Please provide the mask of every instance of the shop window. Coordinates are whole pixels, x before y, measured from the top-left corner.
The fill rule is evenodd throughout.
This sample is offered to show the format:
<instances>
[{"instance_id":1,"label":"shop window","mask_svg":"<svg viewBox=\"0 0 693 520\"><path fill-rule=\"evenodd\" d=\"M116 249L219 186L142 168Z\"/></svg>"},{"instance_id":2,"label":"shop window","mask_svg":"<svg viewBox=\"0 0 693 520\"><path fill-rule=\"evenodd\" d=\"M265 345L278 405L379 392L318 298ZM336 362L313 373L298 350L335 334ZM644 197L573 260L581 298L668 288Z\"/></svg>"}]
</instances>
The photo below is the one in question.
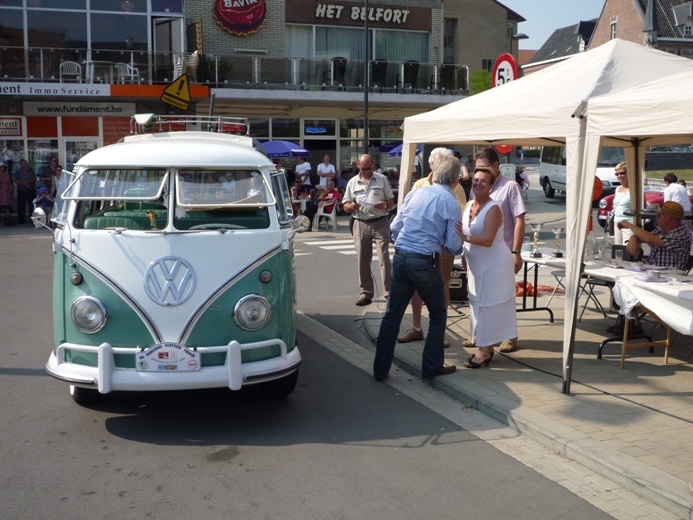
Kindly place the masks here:
<instances>
[{"instance_id":1,"label":"shop window","mask_svg":"<svg viewBox=\"0 0 693 520\"><path fill-rule=\"evenodd\" d=\"M28 5L29 7L57 9L69 9L86 10L86 0L48 0L44 2L43 0L29 0ZM6 0L3 4L7 4ZM21 6L21 0L20 1Z\"/></svg>"},{"instance_id":2,"label":"shop window","mask_svg":"<svg viewBox=\"0 0 693 520\"><path fill-rule=\"evenodd\" d=\"M24 142L23 140L1 140L2 145L0 148L0 153L2 153L8 148L12 150L14 157L14 159L8 162L9 173L13 176L18 171L20 167L19 162L21 159L25 159Z\"/></svg>"},{"instance_id":3,"label":"shop window","mask_svg":"<svg viewBox=\"0 0 693 520\"><path fill-rule=\"evenodd\" d=\"M72 48L87 49L87 32L86 13L60 11L34 10L29 9L27 15L28 43L30 47L62 48L67 49Z\"/></svg>"},{"instance_id":4,"label":"shop window","mask_svg":"<svg viewBox=\"0 0 693 520\"><path fill-rule=\"evenodd\" d=\"M92 49L129 51L136 50L147 50L147 17L138 15L108 14L93 13L91 17L91 41ZM114 55L112 61L124 61L124 59ZM101 55L98 59L107 59ZM125 61L129 61L129 57Z\"/></svg>"},{"instance_id":5,"label":"shop window","mask_svg":"<svg viewBox=\"0 0 693 520\"><path fill-rule=\"evenodd\" d=\"M347 138L361 138L362 140L364 134L363 129L363 119L341 119L340 122L340 137Z\"/></svg>"},{"instance_id":6,"label":"shop window","mask_svg":"<svg viewBox=\"0 0 693 520\"><path fill-rule=\"evenodd\" d=\"M249 122L250 131L248 135L255 138L270 138L270 120L267 118L249 118L248 122Z\"/></svg>"},{"instance_id":7,"label":"shop window","mask_svg":"<svg viewBox=\"0 0 693 520\"><path fill-rule=\"evenodd\" d=\"M290 139L300 139L300 119L292 119L272 118L272 138L277 139L289 138Z\"/></svg>"},{"instance_id":8,"label":"shop window","mask_svg":"<svg viewBox=\"0 0 693 520\"><path fill-rule=\"evenodd\" d=\"M304 122L304 136L335 136L336 127L334 120L328 120L306 119Z\"/></svg>"},{"instance_id":9,"label":"shop window","mask_svg":"<svg viewBox=\"0 0 693 520\"><path fill-rule=\"evenodd\" d=\"M330 59L334 57L343 57L349 60L363 60L365 55L365 44L364 31L361 29L352 29L329 27L316 27L315 57L319 59Z\"/></svg>"},{"instance_id":10,"label":"shop window","mask_svg":"<svg viewBox=\"0 0 693 520\"><path fill-rule=\"evenodd\" d=\"M444 50L443 63L454 63L455 45L455 30L457 21L453 19L446 19L444 27Z\"/></svg>"},{"instance_id":11,"label":"shop window","mask_svg":"<svg viewBox=\"0 0 693 520\"><path fill-rule=\"evenodd\" d=\"M421 32L391 31L378 30L376 33L374 55L381 59L398 62L409 61L417 61L421 63L427 63L429 60L429 34Z\"/></svg>"},{"instance_id":12,"label":"shop window","mask_svg":"<svg viewBox=\"0 0 693 520\"><path fill-rule=\"evenodd\" d=\"M3 7L22 7L23 5L23 0L4 0L2 6ZM6 16L6 12L3 10L1 15L3 19L3 23L4 21L4 17Z\"/></svg>"},{"instance_id":13,"label":"shop window","mask_svg":"<svg viewBox=\"0 0 693 520\"><path fill-rule=\"evenodd\" d=\"M183 13L183 9L182 0L151 0L152 10L153 12L176 13Z\"/></svg>"},{"instance_id":14,"label":"shop window","mask_svg":"<svg viewBox=\"0 0 693 520\"><path fill-rule=\"evenodd\" d=\"M92 11L103 11L124 12L147 13L147 0L91 0L90 7Z\"/></svg>"},{"instance_id":15,"label":"shop window","mask_svg":"<svg viewBox=\"0 0 693 520\"><path fill-rule=\"evenodd\" d=\"M27 156L26 159L34 173L39 174L42 168L49 165L51 156L58 156L58 143L57 139L37 139L33 140L28 140Z\"/></svg>"}]
</instances>

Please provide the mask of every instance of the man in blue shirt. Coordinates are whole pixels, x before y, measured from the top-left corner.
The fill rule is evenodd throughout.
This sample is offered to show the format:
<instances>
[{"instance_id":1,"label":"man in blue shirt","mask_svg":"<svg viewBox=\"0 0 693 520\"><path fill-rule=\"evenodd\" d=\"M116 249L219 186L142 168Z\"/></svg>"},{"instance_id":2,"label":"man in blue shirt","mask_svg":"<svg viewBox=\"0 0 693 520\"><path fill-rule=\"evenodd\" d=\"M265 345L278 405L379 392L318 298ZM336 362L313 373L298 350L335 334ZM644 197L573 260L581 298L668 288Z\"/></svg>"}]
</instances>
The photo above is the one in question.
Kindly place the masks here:
<instances>
[{"instance_id":1,"label":"man in blue shirt","mask_svg":"<svg viewBox=\"0 0 693 520\"><path fill-rule=\"evenodd\" d=\"M393 258L390 297L378 336L374 365L374 376L376 380L386 379L392 363L396 341L402 318L414 291L418 291L429 311L429 329L422 357L422 378L427 379L440 375L453 373L457 367L444 365L443 341L447 317L445 284L440 268L439 252L444 248L449 254L459 254L462 249L461 227L462 211L452 191L459 181L460 163L454 156L442 156L434 162L433 185L425 189L415 190L409 193L391 226L392 236L395 240L395 254Z\"/></svg>"}]
</instances>

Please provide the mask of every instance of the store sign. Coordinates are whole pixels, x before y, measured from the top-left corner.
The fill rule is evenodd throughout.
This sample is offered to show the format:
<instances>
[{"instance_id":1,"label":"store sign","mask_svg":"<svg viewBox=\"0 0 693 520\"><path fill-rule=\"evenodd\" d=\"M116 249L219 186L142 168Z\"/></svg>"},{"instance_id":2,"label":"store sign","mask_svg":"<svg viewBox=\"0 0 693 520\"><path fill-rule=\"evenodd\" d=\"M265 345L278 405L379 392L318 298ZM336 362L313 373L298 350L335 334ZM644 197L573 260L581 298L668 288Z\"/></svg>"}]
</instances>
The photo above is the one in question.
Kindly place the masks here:
<instances>
[{"instance_id":1,"label":"store sign","mask_svg":"<svg viewBox=\"0 0 693 520\"><path fill-rule=\"evenodd\" d=\"M327 134L327 129L326 127L306 126L305 129L305 134L319 135L320 134Z\"/></svg>"},{"instance_id":2,"label":"store sign","mask_svg":"<svg viewBox=\"0 0 693 520\"><path fill-rule=\"evenodd\" d=\"M136 112L136 107L135 103L105 103L83 102L45 102L23 102L23 113L27 116L75 116L79 117L90 116L109 116L113 117L126 116L133 116Z\"/></svg>"},{"instance_id":3,"label":"store sign","mask_svg":"<svg viewBox=\"0 0 693 520\"><path fill-rule=\"evenodd\" d=\"M325 4L319 3L316 8L315 18L341 19L347 17L354 21L358 20L365 21L365 7L354 6L348 7L344 10L345 6L338 4ZM408 9L397 9L381 7L371 7L369 10L368 20L375 22L382 21L387 23L400 24L406 23L410 12Z\"/></svg>"},{"instance_id":4,"label":"store sign","mask_svg":"<svg viewBox=\"0 0 693 520\"><path fill-rule=\"evenodd\" d=\"M258 31L263 23L267 13L264 0L215 0L214 11L214 17L221 27L233 34L238 35L246 35L254 33Z\"/></svg>"},{"instance_id":5,"label":"store sign","mask_svg":"<svg viewBox=\"0 0 693 520\"><path fill-rule=\"evenodd\" d=\"M48 83L2 82L0 85L0 96L14 96L18 95L27 96L53 96L82 97L101 96L106 97L110 96L110 85L98 85L74 83L75 84Z\"/></svg>"},{"instance_id":6,"label":"store sign","mask_svg":"<svg viewBox=\"0 0 693 520\"><path fill-rule=\"evenodd\" d=\"M22 131L21 118L10 118L4 117L0 119L0 136L22 136Z\"/></svg>"}]
</instances>

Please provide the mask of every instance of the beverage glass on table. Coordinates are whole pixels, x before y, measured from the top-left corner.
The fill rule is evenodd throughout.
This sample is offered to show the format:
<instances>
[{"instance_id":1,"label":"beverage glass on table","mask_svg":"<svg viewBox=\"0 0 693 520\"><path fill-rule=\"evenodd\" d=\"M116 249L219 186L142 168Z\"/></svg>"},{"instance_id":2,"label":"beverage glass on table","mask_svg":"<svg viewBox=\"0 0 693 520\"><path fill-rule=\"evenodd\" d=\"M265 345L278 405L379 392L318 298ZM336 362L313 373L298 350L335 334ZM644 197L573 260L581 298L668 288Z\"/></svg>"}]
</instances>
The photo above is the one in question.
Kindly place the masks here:
<instances>
[{"instance_id":1,"label":"beverage glass on table","mask_svg":"<svg viewBox=\"0 0 693 520\"><path fill-rule=\"evenodd\" d=\"M622 250L618 250L614 252L615 256L614 257L614 264L619 267L621 267L623 262L623 252Z\"/></svg>"}]
</instances>

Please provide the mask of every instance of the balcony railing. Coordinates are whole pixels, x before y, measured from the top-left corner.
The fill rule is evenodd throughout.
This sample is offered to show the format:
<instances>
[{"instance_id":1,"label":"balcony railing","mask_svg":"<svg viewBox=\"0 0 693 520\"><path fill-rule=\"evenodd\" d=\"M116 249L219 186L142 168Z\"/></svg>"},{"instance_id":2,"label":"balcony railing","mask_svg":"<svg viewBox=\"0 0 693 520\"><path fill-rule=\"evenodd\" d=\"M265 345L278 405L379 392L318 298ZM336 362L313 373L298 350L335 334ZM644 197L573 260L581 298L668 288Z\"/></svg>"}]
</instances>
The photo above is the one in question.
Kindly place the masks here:
<instances>
[{"instance_id":1,"label":"balcony railing","mask_svg":"<svg viewBox=\"0 0 693 520\"><path fill-rule=\"evenodd\" d=\"M180 74L181 66L187 72L191 82L221 88L313 90L329 90L351 92L364 92L364 62L337 57L330 59L279 58L260 56L199 54L192 59L190 54L98 49L75 49L0 47L0 81L6 81L161 84L169 83ZM439 65L409 61L405 62L393 62L374 60L369 63L371 91L377 93L449 94L464 95L469 91L469 68L465 65L447 64Z\"/></svg>"}]
</instances>

